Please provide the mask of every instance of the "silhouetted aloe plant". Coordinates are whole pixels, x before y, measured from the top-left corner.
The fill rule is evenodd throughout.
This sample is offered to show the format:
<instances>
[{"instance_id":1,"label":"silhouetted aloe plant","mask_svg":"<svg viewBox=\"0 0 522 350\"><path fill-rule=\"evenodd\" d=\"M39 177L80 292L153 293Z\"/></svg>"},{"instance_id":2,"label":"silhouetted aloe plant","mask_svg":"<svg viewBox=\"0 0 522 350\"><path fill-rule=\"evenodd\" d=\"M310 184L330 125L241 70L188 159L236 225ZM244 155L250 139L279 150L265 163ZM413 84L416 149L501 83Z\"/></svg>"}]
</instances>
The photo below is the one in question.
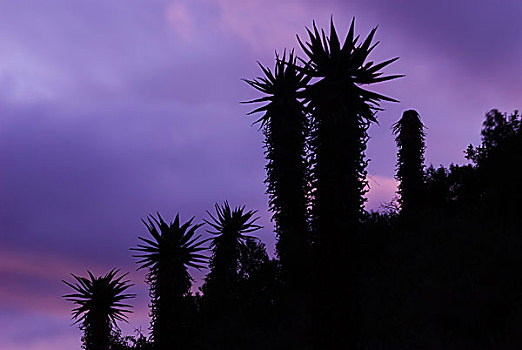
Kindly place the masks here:
<instances>
[{"instance_id":1,"label":"silhouetted aloe plant","mask_svg":"<svg viewBox=\"0 0 522 350\"><path fill-rule=\"evenodd\" d=\"M424 126L417 112L413 110L407 110L403 114L400 120L393 124L392 128L398 148L398 155L396 179L400 181L398 191L400 195L401 213L408 220L413 220L423 204L424 182L424 152L425 148L424 137L425 139Z\"/></svg>"},{"instance_id":2,"label":"silhouetted aloe plant","mask_svg":"<svg viewBox=\"0 0 522 350\"><path fill-rule=\"evenodd\" d=\"M76 291L76 293L64 295L67 300L72 302L78 306L72 309L72 317L76 324L80 321L80 327L84 333L82 339L85 350L101 350L108 349L110 344L111 334L113 327L117 327L117 321L126 321L127 317L126 313L132 312L126 308L132 307L121 302L136 296L132 294L123 293L133 284L129 284L130 281L123 279L127 274L116 277L119 270L112 269L110 272L103 276L95 277L92 273L88 271L88 278L72 275L76 281L74 285L66 281L62 281Z\"/></svg>"},{"instance_id":3,"label":"silhouetted aloe plant","mask_svg":"<svg viewBox=\"0 0 522 350\"><path fill-rule=\"evenodd\" d=\"M314 213L315 224L321 233L321 240L328 246L338 246L346 243L342 236L346 236L346 230L351 228L359 219L363 208L365 187L366 165L364 154L368 137L367 130L371 122L376 122L375 113L381 101L398 101L364 89L359 86L390 80L402 75L382 76L381 69L398 59L394 58L375 65L371 62L365 63L367 57L377 44L371 45L376 29L373 29L363 43L358 44L358 37L354 39L354 21L352 21L345 43L341 46L332 19L329 38L323 31L319 32L314 22L313 32L307 29L310 41L304 45L298 36L299 43L310 60L302 70L307 76L319 79L306 88L303 95L312 111L313 128L311 142L311 148L313 153Z\"/></svg>"},{"instance_id":4,"label":"silhouetted aloe plant","mask_svg":"<svg viewBox=\"0 0 522 350\"><path fill-rule=\"evenodd\" d=\"M286 58L286 51L281 58L276 53L276 62L274 72L260 64L259 65L265 76L252 80L244 80L250 85L268 96L246 102L268 102L267 104L249 113L266 112L263 116L256 121L262 129L265 136L265 155L268 161L266 166L267 176L266 180L267 192L270 196L270 208L273 213L278 241L276 245L277 251L281 264L283 280L291 284L302 283L307 250L309 238L307 216L307 172L306 152L307 120L303 105L298 99L298 92L304 88L310 79L303 72L296 69L296 58L292 52Z\"/></svg>"},{"instance_id":5,"label":"silhouetted aloe plant","mask_svg":"<svg viewBox=\"0 0 522 350\"><path fill-rule=\"evenodd\" d=\"M144 253L134 256L142 259L138 261L139 269L148 268L147 281L150 286L152 326L152 335L156 349L166 349L176 347L182 347L187 340L187 317L190 310L190 300L189 296L192 279L188 271L188 267L201 268L206 261L206 257L200 253L208 248L202 246L205 241L200 239L200 235L196 236L196 231L202 224L192 224L193 218L181 225L178 214L173 221L168 225L158 213L158 219L150 215L147 221L142 220L154 240L138 237L142 241L147 244L138 244L138 248L130 249Z\"/></svg>"},{"instance_id":6,"label":"silhouetted aloe plant","mask_svg":"<svg viewBox=\"0 0 522 350\"><path fill-rule=\"evenodd\" d=\"M256 211L249 211L245 212L245 206L231 209L229 204L226 200L222 206L215 204L216 216L206 211L212 220L203 220L215 230L213 231L206 231L213 235L210 246L212 250L212 256L210 260L210 273L207 275L204 287L205 298L212 304L219 303L224 308L228 307L235 297L237 292L238 274L240 251L246 240L254 238L246 234L257 230L262 227L253 223L259 219L253 217Z\"/></svg>"},{"instance_id":7,"label":"silhouetted aloe plant","mask_svg":"<svg viewBox=\"0 0 522 350\"><path fill-rule=\"evenodd\" d=\"M371 43L377 28L374 28L362 43L358 44L358 37L354 38L354 20L352 22L344 44L340 43L332 19L329 38L313 24L313 31L307 29L310 42L303 44L298 35L298 40L309 61L301 71L316 81L306 87L303 95L312 114L312 131L310 145L312 154L313 212L313 224L318 246L321 282L320 299L334 298L322 309L323 315L318 322L318 327L322 327L321 343L327 348L335 345L348 347L347 340L354 343L360 316L358 291L360 269L357 265L358 245L355 230L361 218L365 200L363 195L366 191L366 161L364 155L368 138L367 129L372 122L376 122L375 113L381 101L397 101L377 93L366 90L360 86L395 79L400 75L384 76L378 71L399 58L394 58L375 65L371 62L364 63L376 45ZM346 273L345 284L348 289L341 289L330 282L338 278L341 272Z\"/></svg>"}]
</instances>

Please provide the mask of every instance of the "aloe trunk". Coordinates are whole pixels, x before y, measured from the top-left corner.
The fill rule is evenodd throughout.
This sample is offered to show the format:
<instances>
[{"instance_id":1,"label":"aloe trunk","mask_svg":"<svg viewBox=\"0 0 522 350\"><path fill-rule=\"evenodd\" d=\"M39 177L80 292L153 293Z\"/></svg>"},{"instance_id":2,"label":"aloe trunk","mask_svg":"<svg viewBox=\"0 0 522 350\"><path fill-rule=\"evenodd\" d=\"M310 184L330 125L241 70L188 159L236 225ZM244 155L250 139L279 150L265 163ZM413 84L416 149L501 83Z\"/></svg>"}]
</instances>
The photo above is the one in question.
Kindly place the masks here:
<instances>
[{"instance_id":1,"label":"aloe trunk","mask_svg":"<svg viewBox=\"0 0 522 350\"><path fill-rule=\"evenodd\" d=\"M277 238L276 249L279 257L282 271L282 279L291 289L304 287L309 241L309 232L307 215L308 193L308 171L306 157L306 139L308 132L308 124L304 106L298 98L299 91L305 87L309 80L296 66L296 58L292 51L286 59L286 53L280 58L276 54L276 63L274 73L267 67L260 66L265 76L252 80L246 80L247 83L268 96L248 102L258 102L269 101L266 105L248 114L264 111L266 113L255 123L260 123L265 137L265 155L268 162L266 166L267 178L266 176L267 192L270 197L270 209L273 213Z\"/></svg>"},{"instance_id":2,"label":"aloe trunk","mask_svg":"<svg viewBox=\"0 0 522 350\"><path fill-rule=\"evenodd\" d=\"M400 182L398 192L400 194L401 214L404 219L411 222L415 220L420 210L423 206L424 182L424 154L425 146L424 139L425 135L424 130L424 126L420 119L419 114L413 110L407 110L403 114L400 120L392 126L398 148L397 172L396 177Z\"/></svg>"},{"instance_id":3,"label":"aloe trunk","mask_svg":"<svg viewBox=\"0 0 522 350\"><path fill-rule=\"evenodd\" d=\"M309 59L303 71L316 81L305 89L304 96L312 115L312 133L310 143L312 155L313 214L312 218L317 251L317 302L321 305L316 314L317 327L319 331L318 347L327 348L355 346L360 343L361 299L362 270L359 261L360 249L357 230L364 208L366 185L366 160L364 154L368 138L367 129L372 122L376 122L375 113L381 101L391 101L395 100L364 89L359 86L390 80L400 76L381 76L380 69L395 61L397 57L375 65L364 62L375 46L371 45L376 29L374 29L360 45L354 35L354 24L353 20L344 45L340 43L332 20L329 38L323 31L319 32L314 22L313 31L307 29L310 42L303 44L298 37L301 47ZM332 283L341 279L344 283Z\"/></svg>"}]
</instances>

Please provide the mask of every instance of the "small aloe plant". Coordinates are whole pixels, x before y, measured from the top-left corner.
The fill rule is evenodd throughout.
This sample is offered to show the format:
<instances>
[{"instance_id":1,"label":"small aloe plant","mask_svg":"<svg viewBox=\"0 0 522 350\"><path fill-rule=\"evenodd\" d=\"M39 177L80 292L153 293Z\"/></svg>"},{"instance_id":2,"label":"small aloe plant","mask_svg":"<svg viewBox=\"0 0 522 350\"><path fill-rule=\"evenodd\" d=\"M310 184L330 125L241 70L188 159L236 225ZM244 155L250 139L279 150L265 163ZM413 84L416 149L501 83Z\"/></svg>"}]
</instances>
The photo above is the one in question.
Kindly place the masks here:
<instances>
[{"instance_id":1,"label":"small aloe plant","mask_svg":"<svg viewBox=\"0 0 522 350\"><path fill-rule=\"evenodd\" d=\"M105 275L96 277L88 270L88 278L72 275L76 282L74 284L64 281L62 281L76 292L62 296L67 300L72 302L77 306L72 311L72 317L75 323L80 323L80 327L84 333L82 340L86 349L91 350L107 349L109 345L111 333L113 327L117 328L117 321L127 321L127 313L130 313L130 305L121 302L128 299L134 298L135 294L124 293L131 285L129 280L123 280L127 274L123 274L117 277L119 270L113 269Z\"/></svg>"}]
</instances>

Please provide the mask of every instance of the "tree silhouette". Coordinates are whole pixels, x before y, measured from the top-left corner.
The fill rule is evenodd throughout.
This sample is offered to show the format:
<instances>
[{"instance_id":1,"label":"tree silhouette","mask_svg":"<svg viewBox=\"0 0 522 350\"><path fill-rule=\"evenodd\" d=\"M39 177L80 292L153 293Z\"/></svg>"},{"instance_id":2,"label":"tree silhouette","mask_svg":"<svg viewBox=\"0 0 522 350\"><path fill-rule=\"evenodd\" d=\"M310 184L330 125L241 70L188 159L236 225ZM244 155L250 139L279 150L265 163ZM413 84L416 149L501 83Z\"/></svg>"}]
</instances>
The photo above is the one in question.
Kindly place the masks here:
<instances>
[{"instance_id":1,"label":"tree silhouette","mask_svg":"<svg viewBox=\"0 0 522 350\"><path fill-rule=\"evenodd\" d=\"M192 224L193 218L181 225L178 213L173 222L167 224L158 212L158 219L150 215L144 223L153 239L137 237L146 244L138 244L138 248L130 248L143 254L133 255L142 259L136 262L140 265L139 269L148 268L147 281L150 286L152 326L152 334L156 350L169 349L173 347L181 348L186 347L186 343L190 340L188 331L190 326L188 321L191 311L190 287L192 279L188 271L188 267L201 268L206 261L206 257L200 253L208 249L202 246L206 242L200 239L200 235L196 235L196 231L202 224Z\"/></svg>"},{"instance_id":2,"label":"tree silhouette","mask_svg":"<svg viewBox=\"0 0 522 350\"><path fill-rule=\"evenodd\" d=\"M266 166L267 176L265 181L267 185L267 192L270 197L270 209L274 214L275 228L278 239L276 246L281 265L283 281L290 284L295 288L303 287L305 268L303 268L307 260L308 242L309 238L307 216L307 171L306 152L307 120L303 105L298 99L298 92L304 88L310 79L296 67L296 58L292 50L287 59L285 51L280 59L276 53L276 62L273 74L270 68L259 65L265 76L250 80L244 80L250 85L268 96L246 102L267 102L269 103L249 113L264 112L266 113L254 123L259 123L265 136L265 155L268 161Z\"/></svg>"},{"instance_id":3,"label":"tree silhouette","mask_svg":"<svg viewBox=\"0 0 522 350\"><path fill-rule=\"evenodd\" d=\"M400 195L401 212L405 220L415 220L419 211L423 204L424 180L424 155L425 145L424 141L425 135L424 129L425 127L421 121L418 113L413 110L407 110L403 114L400 120L393 124L392 128L398 149L398 155L396 179L400 181L398 192Z\"/></svg>"},{"instance_id":4,"label":"tree silhouette","mask_svg":"<svg viewBox=\"0 0 522 350\"><path fill-rule=\"evenodd\" d=\"M358 289L357 245L355 231L362 216L364 200L363 195L366 191L366 162L364 155L368 138L367 130L371 122L376 122L375 113L381 101L397 101L391 98L364 89L359 86L390 80L400 76L384 76L378 71L399 58L394 58L375 65L371 62L364 62L375 46L372 42L376 29L375 27L362 43L358 44L358 37L354 39L354 21L353 19L344 45L340 43L332 19L329 38L313 24L313 32L307 28L309 40L305 45L298 36L299 43L309 60L301 71L316 81L306 87L303 95L312 114L312 132L311 137L313 197L313 224L318 246L322 295L321 299L336 299L326 305L318 327L323 327L322 344L328 348L335 345L348 346L347 342L355 342L360 314L358 307ZM341 291L330 282L338 278L341 270L345 274L349 288Z\"/></svg>"},{"instance_id":5,"label":"tree silhouette","mask_svg":"<svg viewBox=\"0 0 522 350\"><path fill-rule=\"evenodd\" d=\"M133 284L129 284L130 281L122 279L128 274L117 276L118 270L113 269L104 276L95 277L92 273L87 270L89 278L72 275L76 281L74 285L66 281L62 281L70 287L75 290L75 293L64 295L67 300L72 302L78 306L72 309L72 317L76 324L80 321L80 327L84 334L82 338L83 346L86 350L100 350L109 349L111 338L111 333L117 326L117 321L126 321L127 317L126 313L132 312L126 308L132 307L121 302L136 296L132 294L123 293Z\"/></svg>"},{"instance_id":6,"label":"tree silhouette","mask_svg":"<svg viewBox=\"0 0 522 350\"><path fill-rule=\"evenodd\" d=\"M494 109L486 114L481 133L482 137L481 145L475 148L470 145L466 152L466 156L475 163L482 191L482 196L485 201L487 215L494 215L500 224L516 224L522 218L518 214L520 206L520 199L522 195L522 188L519 184L522 180L520 165L522 161L522 118L517 110L510 114L502 113Z\"/></svg>"},{"instance_id":7,"label":"tree silhouette","mask_svg":"<svg viewBox=\"0 0 522 350\"><path fill-rule=\"evenodd\" d=\"M210 246L212 253L209 264L210 270L201 289L203 293L203 309L209 328L209 337L212 341L212 349L228 349L241 348L242 335L245 331L242 316L242 307L240 299L240 281L241 253L246 247L246 241L255 239L247 234L262 228L254 223L259 219L253 217L257 211L245 211L245 206L232 209L226 200L222 206L215 204L215 216L207 211L211 220L204 220L213 230L206 231L212 234Z\"/></svg>"},{"instance_id":8,"label":"tree silhouette","mask_svg":"<svg viewBox=\"0 0 522 350\"><path fill-rule=\"evenodd\" d=\"M502 113L496 109L491 109L486 115L483 123L483 127L481 131L482 141L480 146L476 147L469 145L466 151L466 158L473 161L476 165L480 166L484 162L498 149L503 147L506 143L515 138L522 133L522 120L517 110L509 115Z\"/></svg>"},{"instance_id":9,"label":"tree silhouette","mask_svg":"<svg viewBox=\"0 0 522 350\"><path fill-rule=\"evenodd\" d=\"M375 27L362 44L358 44L358 37L354 39L354 19L345 41L341 47L332 19L329 38L323 32L319 32L314 22L313 32L307 29L310 42L305 44L298 38L301 47L310 60L302 70L307 76L319 79L305 89L304 95L312 112L313 128L311 142L311 148L313 152L314 210L314 218L317 229L321 234L320 242L324 242L325 247L341 246L346 249L345 233L347 229L352 229L360 218L363 209L366 175L364 154L367 138L367 129L371 122L376 122L375 113L381 101L398 101L361 88L360 86L390 80L401 76L399 75L381 77L380 70L399 58L394 58L376 65L371 62L365 64L365 60L376 45L370 46L376 30Z\"/></svg>"},{"instance_id":10,"label":"tree silhouette","mask_svg":"<svg viewBox=\"0 0 522 350\"><path fill-rule=\"evenodd\" d=\"M239 269L238 304L240 308L238 315L240 335L239 349L271 349L275 345L272 336L280 325L279 314L276 304L279 299L278 292L280 288L280 282L278 270L278 261L269 259L264 243L257 239L247 239L240 249Z\"/></svg>"},{"instance_id":11,"label":"tree silhouette","mask_svg":"<svg viewBox=\"0 0 522 350\"><path fill-rule=\"evenodd\" d=\"M262 227L253 223L259 219L253 217L257 211L249 211L245 212L245 206L231 209L229 204L226 200L222 206L215 204L216 213L214 217L210 212L207 212L211 219L203 220L215 230L206 231L213 235L210 246L212 253L210 261L210 272L207 276L203 288L206 297L213 306L220 305L220 309L225 309L232 306L231 304L237 296L237 291L239 272L241 248L245 245L245 242L253 237L246 234L260 229Z\"/></svg>"}]
</instances>

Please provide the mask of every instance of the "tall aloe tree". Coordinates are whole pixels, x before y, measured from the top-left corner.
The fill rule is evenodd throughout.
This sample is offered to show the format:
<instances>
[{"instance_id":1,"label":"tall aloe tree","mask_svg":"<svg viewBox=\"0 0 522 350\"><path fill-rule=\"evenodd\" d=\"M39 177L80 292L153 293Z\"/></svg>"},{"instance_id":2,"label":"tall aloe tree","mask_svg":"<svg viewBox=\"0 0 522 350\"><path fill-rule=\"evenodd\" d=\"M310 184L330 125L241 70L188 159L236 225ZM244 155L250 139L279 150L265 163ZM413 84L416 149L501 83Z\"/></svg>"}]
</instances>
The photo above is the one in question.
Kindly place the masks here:
<instances>
[{"instance_id":1,"label":"tall aloe tree","mask_svg":"<svg viewBox=\"0 0 522 350\"><path fill-rule=\"evenodd\" d=\"M192 279L188 271L189 266L198 269L203 267L207 258L201 253L208 248L203 247L205 240L200 240L201 236L196 234L196 230L203 224L192 224L193 218L183 224L180 223L179 213L170 224L166 223L158 212L157 218L151 215L146 220L142 220L153 239L138 237L145 244L138 244L138 248L130 248L141 253L134 256L139 258L139 269L148 268L147 281L150 287L152 325L152 335L156 349L182 348L186 342L190 302L189 297Z\"/></svg>"},{"instance_id":2,"label":"tall aloe tree","mask_svg":"<svg viewBox=\"0 0 522 350\"><path fill-rule=\"evenodd\" d=\"M303 95L312 111L313 127L311 141L311 147L313 154L314 214L314 222L321 235L319 241L328 247L341 246L346 249L346 231L352 229L360 218L365 200L363 196L366 186L366 161L364 155L368 138L367 131L370 124L376 122L375 111L380 110L379 105L381 101L397 101L383 95L363 89L362 86L394 79L402 75L382 76L380 70L398 59L397 57L375 65L371 62L364 62L376 46L371 44L377 28L374 28L363 42L359 44L358 37L354 38L354 21L353 19L345 42L341 45L332 19L329 38L323 31L319 32L314 22L313 31L307 29L310 41L304 44L298 36L298 40L309 61L307 65L301 69L307 76L317 80L312 84L308 85Z\"/></svg>"},{"instance_id":3,"label":"tall aloe tree","mask_svg":"<svg viewBox=\"0 0 522 350\"><path fill-rule=\"evenodd\" d=\"M226 200L222 206L215 204L215 216L208 212L211 220L203 220L215 230L206 231L213 235L210 246L212 251L212 255L210 261L210 272L206 278L204 289L205 296L210 303L216 305L216 303L221 304L223 309L229 307L231 303L237 295L237 286L239 275L239 262L241 250L247 240L254 238L247 234L258 230L262 227L255 224L259 217L254 218L256 211L245 211L245 206L239 207L232 209Z\"/></svg>"},{"instance_id":4,"label":"tall aloe tree","mask_svg":"<svg viewBox=\"0 0 522 350\"><path fill-rule=\"evenodd\" d=\"M358 42L359 37L354 37L354 19L343 45L339 40L332 19L329 37L313 23L313 30L307 29L310 42L304 43L297 37L301 47L309 60L302 71L316 81L306 87L303 95L312 112L312 131L310 145L312 154L313 212L313 222L317 243L321 281L321 299L328 299L337 295L323 309L324 314L319 322L323 327L322 342L330 341L325 347L356 342L357 328L359 324L359 279L360 269L357 265L358 245L356 231L362 213L365 200L363 195L366 191L366 160L364 154L368 137L367 130L370 124L376 122L375 114L381 101L392 101L396 100L362 88L362 86L394 79L400 75L382 76L380 70L399 58L394 58L375 65L365 61L377 44L371 44L377 28L374 28L362 43ZM346 276L344 283L348 289L332 286L331 281L338 279L341 273Z\"/></svg>"},{"instance_id":5,"label":"tall aloe tree","mask_svg":"<svg viewBox=\"0 0 522 350\"><path fill-rule=\"evenodd\" d=\"M249 113L264 112L264 115L254 123L259 124L265 136L265 154L268 162L266 166L267 176L266 181L268 193L270 197L270 208L273 213L278 239L276 246L282 269L282 276L284 281L296 287L303 284L303 276L309 237L307 215L307 195L308 173L306 157L306 139L308 132L308 124L304 107L298 98L298 93L306 86L310 79L301 71L297 69L296 60L293 51L286 58L286 50L281 58L276 53L276 62L274 72L260 64L264 77L244 81L267 96L246 102L268 102L267 104Z\"/></svg>"},{"instance_id":6,"label":"tall aloe tree","mask_svg":"<svg viewBox=\"0 0 522 350\"><path fill-rule=\"evenodd\" d=\"M73 289L75 293L64 295L65 299L72 302L77 306L72 311L72 317L75 323L80 323L80 327L84 333L82 338L83 346L86 350L102 350L109 349L112 329L117 328L117 321L126 321L130 306L121 302L136 296L133 294L124 293L131 285L129 280L124 280L125 274L116 277L118 270L113 269L104 276L95 277L92 273L88 271L88 278L72 275L76 282L73 284L66 281L61 281Z\"/></svg>"},{"instance_id":7,"label":"tall aloe tree","mask_svg":"<svg viewBox=\"0 0 522 350\"><path fill-rule=\"evenodd\" d=\"M418 211L422 206L423 202L424 182L424 171L425 127L421 121L418 113L414 110L407 110L403 114L400 120L393 124L392 128L398 148L398 155L396 179L400 181L398 191L400 195L401 213L406 220L414 220Z\"/></svg>"}]
</instances>

